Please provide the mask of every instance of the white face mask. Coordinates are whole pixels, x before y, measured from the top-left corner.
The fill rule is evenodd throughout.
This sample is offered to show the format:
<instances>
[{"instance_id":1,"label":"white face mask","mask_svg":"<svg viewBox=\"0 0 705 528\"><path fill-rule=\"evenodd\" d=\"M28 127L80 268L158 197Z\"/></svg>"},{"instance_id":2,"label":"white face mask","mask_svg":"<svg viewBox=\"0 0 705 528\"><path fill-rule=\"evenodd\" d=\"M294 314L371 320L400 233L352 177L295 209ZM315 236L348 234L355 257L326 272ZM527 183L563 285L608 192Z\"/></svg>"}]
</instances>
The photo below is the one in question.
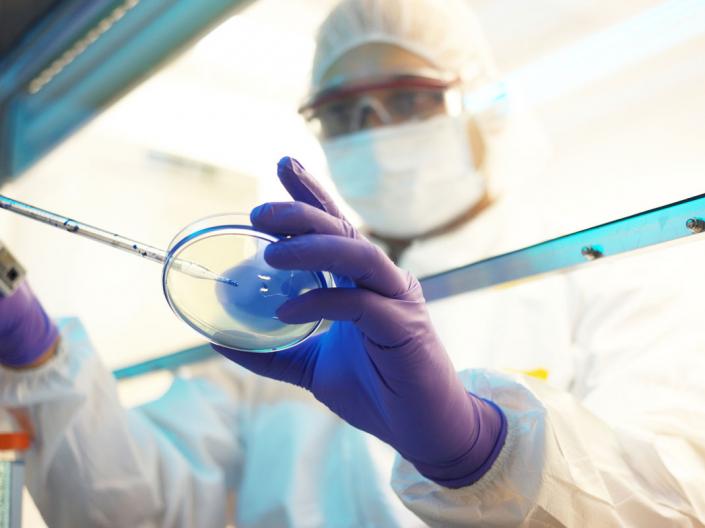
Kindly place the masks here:
<instances>
[{"instance_id":1,"label":"white face mask","mask_svg":"<svg viewBox=\"0 0 705 528\"><path fill-rule=\"evenodd\" d=\"M444 115L424 121L362 131L322 143L333 179L341 195L355 210L371 230L380 235L397 238L410 238L426 233L451 221L476 204L485 193L485 180L473 165L468 138L466 116L453 117Z\"/></svg>"}]
</instances>

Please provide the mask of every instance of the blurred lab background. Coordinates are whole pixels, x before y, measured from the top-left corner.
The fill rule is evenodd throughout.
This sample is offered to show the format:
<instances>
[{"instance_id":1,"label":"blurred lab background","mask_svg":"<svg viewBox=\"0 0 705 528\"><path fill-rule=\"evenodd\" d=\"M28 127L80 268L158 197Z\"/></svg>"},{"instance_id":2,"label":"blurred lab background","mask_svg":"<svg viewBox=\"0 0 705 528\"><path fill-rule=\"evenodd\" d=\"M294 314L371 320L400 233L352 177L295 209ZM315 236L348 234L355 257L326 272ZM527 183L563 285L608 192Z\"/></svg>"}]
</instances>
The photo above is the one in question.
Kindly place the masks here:
<instances>
[{"instance_id":1,"label":"blurred lab background","mask_svg":"<svg viewBox=\"0 0 705 528\"><path fill-rule=\"evenodd\" d=\"M293 155L329 185L322 152L296 109L306 92L316 28L334 0L255 0L191 43L26 171L21 178L2 188L4 194L163 248L184 225L209 214L249 210L262 201L286 199L276 179L276 163L282 155ZM552 153L550 166L529 185L528 197L551 218L548 235L559 235L705 192L705 6L698 0L597 0L469 0L481 21L508 88L521 97L548 136ZM171 313L161 290L160 266L0 211L0 237L27 267L31 283L52 314L80 316L106 365L116 368L197 345L203 342ZM168 381L150 383L149 396L165 388ZM128 403L145 392L122 391ZM10 9L0 27L11 28ZM58 2L45 2L47 10Z\"/></svg>"}]
</instances>

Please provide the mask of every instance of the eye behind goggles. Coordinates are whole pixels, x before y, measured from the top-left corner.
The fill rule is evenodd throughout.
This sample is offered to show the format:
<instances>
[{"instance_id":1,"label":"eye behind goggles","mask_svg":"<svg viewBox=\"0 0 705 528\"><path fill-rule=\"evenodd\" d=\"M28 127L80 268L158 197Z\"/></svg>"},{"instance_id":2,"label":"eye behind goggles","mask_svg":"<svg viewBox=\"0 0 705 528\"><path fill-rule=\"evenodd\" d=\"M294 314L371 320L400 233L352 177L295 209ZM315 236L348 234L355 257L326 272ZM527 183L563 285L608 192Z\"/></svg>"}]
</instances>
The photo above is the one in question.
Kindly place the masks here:
<instances>
[{"instance_id":1,"label":"eye behind goggles","mask_svg":"<svg viewBox=\"0 0 705 528\"><path fill-rule=\"evenodd\" d=\"M320 91L312 97L298 111L313 126L320 137L333 137L355 132L364 128L397 124L425 119L455 110L450 100L461 100L450 96L459 93L460 83L457 76L439 76L433 77L409 74L370 79L330 86Z\"/></svg>"}]
</instances>

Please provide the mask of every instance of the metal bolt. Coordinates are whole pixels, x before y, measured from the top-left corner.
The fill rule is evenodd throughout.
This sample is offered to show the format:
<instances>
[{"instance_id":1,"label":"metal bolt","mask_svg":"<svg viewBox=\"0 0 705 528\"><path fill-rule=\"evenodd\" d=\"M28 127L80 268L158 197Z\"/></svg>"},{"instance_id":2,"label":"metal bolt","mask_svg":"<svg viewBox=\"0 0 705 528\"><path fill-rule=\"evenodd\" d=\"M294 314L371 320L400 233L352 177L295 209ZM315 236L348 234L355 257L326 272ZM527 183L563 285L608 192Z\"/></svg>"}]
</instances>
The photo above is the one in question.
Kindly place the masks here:
<instances>
[{"instance_id":1,"label":"metal bolt","mask_svg":"<svg viewBox=\"0 0 705 528\"><path fill-rule=\"evenodd\" d=\"M582 256L591 261L596 259L602 257L603 255L602 251L592 246L586 246L581 249Z\"/></svg>"},{"instance_id":2,"label":"metal bolt","mask_svg":"<svg viewBox=\"0 0 705 528\"><path fill-rule=\"evenodd\" d=\"M687 219L686 226L687 229L694 233L701 233L705 231L705 220L698 218L693 218Z\"/></svg>"}]
</instances>

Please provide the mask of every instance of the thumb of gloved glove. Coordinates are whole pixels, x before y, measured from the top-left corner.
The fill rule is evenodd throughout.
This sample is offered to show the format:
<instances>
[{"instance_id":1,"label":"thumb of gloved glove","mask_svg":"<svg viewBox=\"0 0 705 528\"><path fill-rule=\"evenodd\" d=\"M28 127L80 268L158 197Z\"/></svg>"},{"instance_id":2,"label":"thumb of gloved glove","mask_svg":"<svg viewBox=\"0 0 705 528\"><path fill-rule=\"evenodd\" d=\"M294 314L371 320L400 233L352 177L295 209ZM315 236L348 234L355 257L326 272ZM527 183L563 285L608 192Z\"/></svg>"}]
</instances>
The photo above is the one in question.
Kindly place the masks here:
<instances>
[{"instance_id":1,"label":"thumb of gloved glove","mask_svg":"<svg viewBox=\"0 0 705 528\"><path fill-rule=\"evenodd\" d=\"M475 482L489 469L501 450L507 431L506 418L497 405L466 392L430 321L420 285L414 277L395 266L385 254L361 235L342 215L331 199L297 161L285 157L279 164L279 178L295 202L265 204L252 211L251 220L256 229L279 235L291 235L267 247L265 258L272 267L285 270L326 270L335 273L337 288L313 290L287 302L276 313L286 323L304 323L324 318L336 321L329 330L285 351L269 354L246 353L215 346L216 350L251 371L306 388L333 411L351 424L378 437L392 446L427 478L447 487L462 487Z\"/></svg>"},{"instance_id":2,"label":"thumb of gloved glove","mask_svg":"<svg viewBox=\"0 0 705 528\"><path fill-rule=\"evenodd\" d=\"M53 347L58 337L58 330L53 322L49 318L27 283L25 281L14 293L7 297L0 297L0 364L13 368L20 368L29 366L33 364Z\"/></svg>"}]
</instances>

